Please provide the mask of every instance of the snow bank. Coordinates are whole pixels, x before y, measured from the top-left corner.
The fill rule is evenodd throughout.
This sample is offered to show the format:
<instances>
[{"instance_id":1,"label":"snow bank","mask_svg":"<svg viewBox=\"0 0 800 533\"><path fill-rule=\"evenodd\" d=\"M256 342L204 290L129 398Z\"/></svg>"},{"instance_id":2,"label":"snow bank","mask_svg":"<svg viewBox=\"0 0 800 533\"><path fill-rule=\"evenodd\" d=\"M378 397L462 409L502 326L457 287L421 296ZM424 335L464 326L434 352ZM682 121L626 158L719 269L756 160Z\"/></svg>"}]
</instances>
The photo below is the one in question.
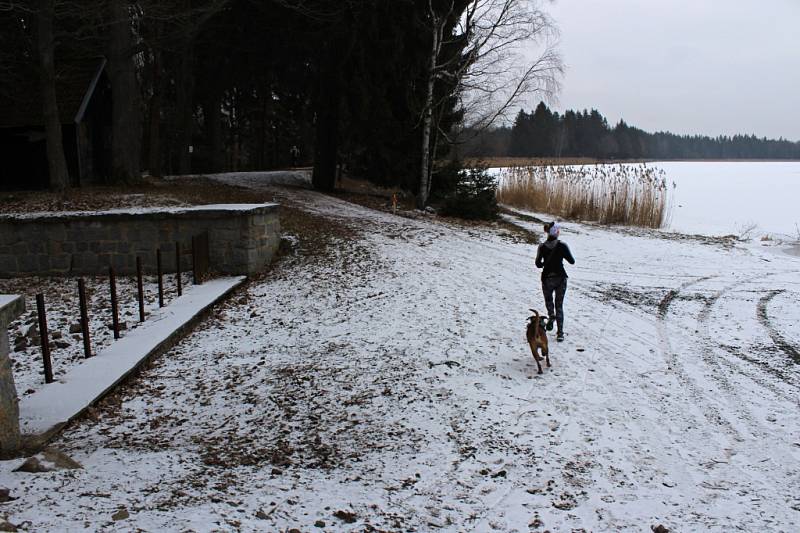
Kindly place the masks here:
<instances>
[{"instance_id":1,"label":"snow bank","mask_svg":"<svg viewBox=\"0 0 800 533\"><path fill-rule=\"evenodd\" d=\"M262 204L214 204L191 206L169 207L144 207L122 208L94 211L59 211L0 214L0 220L7 219L21 219L28 220L32 219L75 218L116 215L132 215L165 214L175 215L200 212L242 212L278 205L271 203Z\"/></svg>"}]
</instances>

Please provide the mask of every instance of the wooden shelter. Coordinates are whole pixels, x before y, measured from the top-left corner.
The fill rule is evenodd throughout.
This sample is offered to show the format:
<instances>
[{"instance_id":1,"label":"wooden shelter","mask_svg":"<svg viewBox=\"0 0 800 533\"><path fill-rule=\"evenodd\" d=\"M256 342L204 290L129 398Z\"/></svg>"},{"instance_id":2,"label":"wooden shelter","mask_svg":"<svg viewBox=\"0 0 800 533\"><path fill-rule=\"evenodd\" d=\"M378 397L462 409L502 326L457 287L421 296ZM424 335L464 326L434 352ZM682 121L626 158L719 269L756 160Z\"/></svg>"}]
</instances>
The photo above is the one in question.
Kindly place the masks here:
<instances>
[{"instance_id":1,"label":"wooden shelter","mask_svg":"<svg viewBox=\"0 0 800 533\"><path fill-rule=\"evenodd\" d=\"M105 58L94 58L59 66L56 87L65 156L72 186L106 183L110 175L111 163L111 93ZM38 80L35 75L15 75L17 85L11 93L15 96L0 103L0 190L26 190L47 188L49 180L44 124Z\"/></svg>"}]
</instances>

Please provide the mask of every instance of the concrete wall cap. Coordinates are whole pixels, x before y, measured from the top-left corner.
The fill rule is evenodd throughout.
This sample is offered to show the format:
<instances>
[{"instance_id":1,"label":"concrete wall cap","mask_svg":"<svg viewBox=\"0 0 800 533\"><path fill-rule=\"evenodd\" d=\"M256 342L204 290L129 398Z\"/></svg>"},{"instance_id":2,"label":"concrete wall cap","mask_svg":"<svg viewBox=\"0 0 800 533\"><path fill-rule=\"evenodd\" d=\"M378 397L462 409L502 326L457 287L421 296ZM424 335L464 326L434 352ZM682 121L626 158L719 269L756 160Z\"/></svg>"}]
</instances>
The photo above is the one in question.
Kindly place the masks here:
<instances>
[{"instance_id":1,"label":"concrete wall cap","mask_svg":"<svg viewBox=\"0 0 800 533\"><path fill-rule=\"evenodd\" d=\"M274 203L264 203L262 204L215 204L178 207L125 208L97 211L79 211L43 212L0 214L0 222L14 222L19 221L30 222L35 221L44 222L69 219L85 220L95 218L158 218L166 214L176 217L184 215L188 217L207 216L230 216L236 214L268 213L277 210L280 204Z\"/></svg>"},{"instance_id":2,"label":"concrete wall cap","mask_svg":"<svg viewBox=\"0 0 800 533\"><path fill-rule=\"evenodd\" d=\"M0 294L0 324L7 325L25 312L25 301L23 297L18 295L6 295Z\"/></svg>"}]
</instances>

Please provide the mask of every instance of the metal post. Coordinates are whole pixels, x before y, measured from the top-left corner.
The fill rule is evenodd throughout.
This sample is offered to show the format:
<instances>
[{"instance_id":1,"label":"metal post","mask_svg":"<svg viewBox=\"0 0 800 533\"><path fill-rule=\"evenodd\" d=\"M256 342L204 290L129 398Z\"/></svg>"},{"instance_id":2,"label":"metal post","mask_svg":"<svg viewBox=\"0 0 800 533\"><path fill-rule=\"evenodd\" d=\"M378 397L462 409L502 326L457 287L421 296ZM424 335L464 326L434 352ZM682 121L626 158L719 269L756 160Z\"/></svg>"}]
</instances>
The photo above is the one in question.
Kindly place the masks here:
<instances>
[{"instance_id":1,"label":"metal post","mask_svg":"<svg viewBox=\"0 0 800 533\"><path fill-rule=\"evenodd\" d=\"M192 236L191 246L192 248L192 260L193 280L193 284L196 285L200 284L198 268L199 268L197 255L198 251L198 240L197 236Z\"/></svg>"},{"instance_id":2,"label":"metal post","mask_svg":"<svg viewBox=\"0 0 800 533\"><path fill-rule=\"evenodd\" d=\"M162 268L162 255L159 247L156 251L157 273L158 292L158 296L159 308L164 307L164 293L163 289Z\"/></svg>"},{"instance_id":3,"label":"metal post","mask_svg":"<svg viewBox=\"0 0 800 533\"><path fill-rule=\"evenodd\" d=\"M115 340L120 338L120 332L118 310L118 304L116 286L115 272L113 266L109 266L110 293L111 299L113 331Z\"/></svg>"},{"instance_id":4,"label":"metal post","mask_svg":"<svg viewBox=\"0 0 800 533\"><path fill-rule=\"evenodd\" d=\"M88 313L86 297L85 283L83 278L79 278L78 283L81 324L85 357L88 358L92 356L89 332Z\"/></svg>"},{"instance_id":5,"label":"metal post","mask_svg":"<svg viewBox=\"0 0 800 533\"><path fill-rule=\"evenodd\" d=\"M138 255L136 259L137 279L138 298L139 312L139 316L140 322L145 322L144 299L144 294L142 276L142 266L141 259Z\"/></svg>"},{"instance_id":6,"label":"metal post","mask_svg":"<svg viewBox=\"0 0 800 533\"><path fill-rule=\"evenodd\" d=\"M36 296L37 309L38 313L39 329L41 342L43 361L45 380L48 384L53 382L52 367L48 336L45 306L43 294L39 293Z\"/></svg>"},{"instance_id":7,"label":"metal post","mask_svg":"<svg viewBox=\"0 0 800 533\"><path fill-rule=\"evenodd\" d=\"M176 240L175 247L176 266L177 286L177 295L180 296L182 295L182 279L181 264L180 243Z\"/></svg>"}]
</instances>

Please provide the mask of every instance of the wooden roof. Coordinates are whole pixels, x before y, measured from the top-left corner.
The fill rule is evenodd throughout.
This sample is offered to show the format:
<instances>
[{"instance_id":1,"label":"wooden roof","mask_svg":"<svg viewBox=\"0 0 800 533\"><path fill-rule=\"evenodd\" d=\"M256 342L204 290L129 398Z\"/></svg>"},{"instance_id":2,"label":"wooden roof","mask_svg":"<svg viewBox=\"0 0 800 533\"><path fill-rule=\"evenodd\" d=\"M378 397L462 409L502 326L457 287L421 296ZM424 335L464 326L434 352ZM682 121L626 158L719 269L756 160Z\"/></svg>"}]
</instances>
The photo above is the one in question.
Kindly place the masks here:
<instances>
[{"instance_id":1,"label":"wooden roof","mask_svg":"<svg viewBox=\"0 0 800 533\"><path fill-rule=\"evenodd\" d=\"M57 65L56 94L62 124L71 124L80 122L106 65L106 58L96 57L80 61L73 61L66 65ZM9 128L39 126L44 124L39 83L35 70L25 73L15 73L13 86L6 86L0 94L9 95L0 101L0 128Z\"/></svg>"}]
</instances>

